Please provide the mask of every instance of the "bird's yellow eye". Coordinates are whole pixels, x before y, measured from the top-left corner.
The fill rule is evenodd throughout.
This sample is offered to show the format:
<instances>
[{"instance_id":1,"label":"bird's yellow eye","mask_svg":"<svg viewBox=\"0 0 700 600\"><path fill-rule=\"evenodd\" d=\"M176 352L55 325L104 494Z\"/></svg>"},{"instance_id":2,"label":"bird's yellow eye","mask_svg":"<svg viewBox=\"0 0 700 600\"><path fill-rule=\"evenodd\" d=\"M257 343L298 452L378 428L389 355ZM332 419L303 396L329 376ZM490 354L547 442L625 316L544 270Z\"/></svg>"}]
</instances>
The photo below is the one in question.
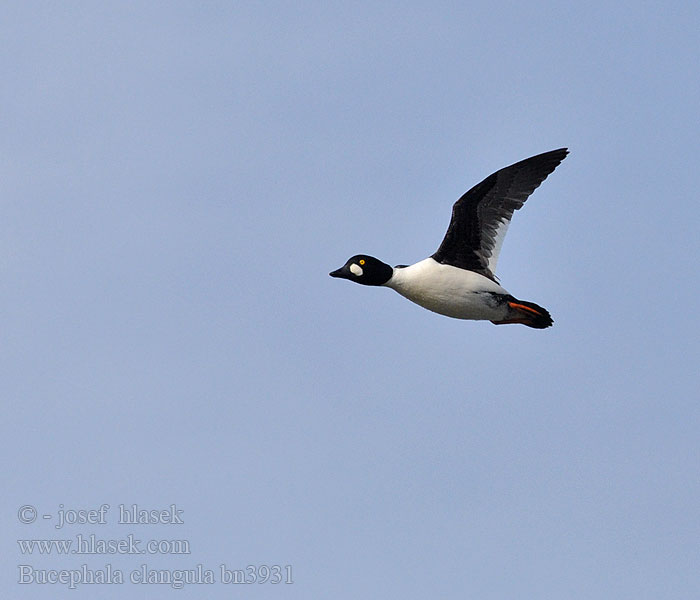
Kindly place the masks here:
<instances>
[{"instance_id":1,"label":"bird's yellow eye","mask_svg":"<svg viewBox=\"0 0 700 600\"><path fill-rule=\"evenodd\" d=\"M363 259L362 258L359 262L360 265L364 265L365 264L365 260Z\"/></svg>"}]
</instances>

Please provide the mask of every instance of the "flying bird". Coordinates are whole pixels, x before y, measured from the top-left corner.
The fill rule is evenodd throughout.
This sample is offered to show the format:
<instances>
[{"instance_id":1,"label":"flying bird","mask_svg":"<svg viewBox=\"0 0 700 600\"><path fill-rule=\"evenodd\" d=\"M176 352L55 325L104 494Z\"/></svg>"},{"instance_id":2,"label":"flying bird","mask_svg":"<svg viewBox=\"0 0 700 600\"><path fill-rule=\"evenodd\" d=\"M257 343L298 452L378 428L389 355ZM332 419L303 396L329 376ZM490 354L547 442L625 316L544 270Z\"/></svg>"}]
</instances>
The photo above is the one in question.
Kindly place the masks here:
<instances>
[{"instance_id":1,"label":"flying bird","mask_svg":"<svg viewBox=\"0 0 700 600\"><path fill-rule=\"evenodd\" d=\"M516 299L500 285L495 276L496 265L503 240L514 211L520 209L531 194L563 160L569 152L565 147L531 157L497 171L469 190L454 204L450 223L442 243L433 255L412 265L399 265L392 267L376 258L362 254L354 255L340 268L330 273L330 277L343 278L364 285L389 287L413 302L431 311L457 319L489 320L496 325L518 323L542 330L552 325L553 321L548 311L535 303Z\"/></svg>"}]
</instances>

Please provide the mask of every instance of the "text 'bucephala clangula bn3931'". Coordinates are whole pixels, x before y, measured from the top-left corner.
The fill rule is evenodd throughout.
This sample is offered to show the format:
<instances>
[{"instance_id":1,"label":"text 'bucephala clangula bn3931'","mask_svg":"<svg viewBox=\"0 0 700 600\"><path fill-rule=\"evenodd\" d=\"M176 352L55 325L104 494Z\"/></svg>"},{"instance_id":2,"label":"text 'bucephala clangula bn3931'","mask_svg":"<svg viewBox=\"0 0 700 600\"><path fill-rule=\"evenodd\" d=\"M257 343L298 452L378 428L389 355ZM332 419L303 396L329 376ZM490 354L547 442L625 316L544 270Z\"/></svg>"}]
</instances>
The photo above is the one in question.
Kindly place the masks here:
<instances>
[{"instance_id":1,"label":"text 'bucephala clangula bn3931'","mask_svg":"<svg viewBox=\"0 0 700 600\"><path fill-rule=\"evenodd\" d=\"M551 326L553 321L548 311L535 303L519 300L511 295L498 283L494 274L502 242L514 211L520 209L531 194L561 162L569 152L565 147L526 159L497 171L465 193L453 206L452 217L446 234L438 250L430 257L409 266L402 265L393 267L371 256L360 254L351 257L344 266L330 273L332 277L344 278L365 285L389 287L413 302L431 311L454 318L474 320L489 320L495 324L518 323L540 329Z\"/></svg>"}]
</instances>

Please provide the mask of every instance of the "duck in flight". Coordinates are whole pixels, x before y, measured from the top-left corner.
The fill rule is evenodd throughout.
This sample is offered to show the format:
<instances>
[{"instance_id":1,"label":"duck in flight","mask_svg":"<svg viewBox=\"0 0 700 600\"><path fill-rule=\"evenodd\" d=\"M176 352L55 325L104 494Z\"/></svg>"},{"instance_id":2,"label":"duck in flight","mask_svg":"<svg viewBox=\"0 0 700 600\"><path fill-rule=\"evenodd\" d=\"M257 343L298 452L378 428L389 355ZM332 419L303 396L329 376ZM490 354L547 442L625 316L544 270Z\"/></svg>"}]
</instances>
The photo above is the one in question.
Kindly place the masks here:
<instances>
[{"instance_id":1,"label":"duck in flight","mask_svg":"<svg viewBox=\"0 0 700 600\"><path fill-rule=\"evenodd\" d=\"M448 230L438 250L430 257L411 265L390 266L374 257L362 254L353 256L340 268L330 273L330 277L343 278L364 285L389 287L413 302L431 311L457 319L488 320L495 324L519 323L541 330L552 325L553 321L548 311L535 303L516 299L499 284L495 276L496 264L504 237L514 211L520 209L531 194L561 162L569 152L565 147L528 158L495 172L464 194L454 205Z\"/></svg>"}]
</instances>

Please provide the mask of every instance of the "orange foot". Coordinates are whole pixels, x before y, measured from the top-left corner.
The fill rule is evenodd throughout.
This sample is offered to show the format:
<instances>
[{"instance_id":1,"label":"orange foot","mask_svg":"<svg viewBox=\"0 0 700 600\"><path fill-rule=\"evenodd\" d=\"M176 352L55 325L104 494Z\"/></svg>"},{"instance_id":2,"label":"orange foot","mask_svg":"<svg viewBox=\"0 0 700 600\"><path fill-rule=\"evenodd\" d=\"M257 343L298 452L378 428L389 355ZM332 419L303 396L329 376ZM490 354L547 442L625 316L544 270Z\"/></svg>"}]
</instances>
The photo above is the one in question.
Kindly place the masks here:
<instances>
[{"instance_id":1,"label":"orange foot","mask_svg":"<svg viewBox=\"0 0 700 600\"><path fill-rule=\"evenodd\" d=\"M540 316L540 312L530 307L518 303L512 302L507 302L510 307L515 309L527 311L536 315Z\"/></svg>"},{"instance_id":2,"label":"orange foot","mask_svg":"<svg viewBox=\"0 0 700 600\"><path fill-rule=\"evenodd\" d=\"M497 325L504 324L527 324L529 320L522 318L520 319L512 319L497 321L491 321L492 323Z\"/></svg>"}]
</instances>

